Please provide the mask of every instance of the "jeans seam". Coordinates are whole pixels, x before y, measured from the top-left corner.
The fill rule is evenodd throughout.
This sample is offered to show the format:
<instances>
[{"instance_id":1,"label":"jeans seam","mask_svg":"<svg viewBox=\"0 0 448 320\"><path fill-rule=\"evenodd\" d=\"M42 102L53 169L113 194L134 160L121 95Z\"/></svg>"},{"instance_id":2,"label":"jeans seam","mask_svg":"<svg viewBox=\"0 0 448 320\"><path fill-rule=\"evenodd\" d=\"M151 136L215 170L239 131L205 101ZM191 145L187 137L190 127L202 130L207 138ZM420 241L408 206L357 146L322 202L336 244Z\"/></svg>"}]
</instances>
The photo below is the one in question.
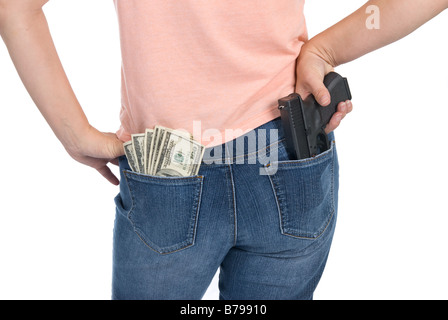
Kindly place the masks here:
<instances>
[{"instance_id":1,"label":"jeans seam","mask_svg":"<svg viewBox=\"0 0 448 320\"><path fill-rule=\"evenodd\" d=\"M236 203L235 188L233 176L232 168L231 164L228 164L229 168L230 178L232 192L233 202L233 209L234 227L234 245L236 245L237 237L237 220ZM227 148L229 146L225 145L226 147ZM227 153L227 149L226 150Z\"/></svg>"},{"instance_id":2,"label":"jeans seam","mask_svg":"<svg viewBox=\"0 0 448 320\"><path fill-rule=\"evenodd\" d=\"M282 218L281 211L277 195L277 192L275 191L275 187L271 176L269 174L268 176L271 186L272 191L276 202L278 214L279 220L279 225L280 231L283 235L284 234Z\"/></svg>"},{"instance_id":3,"label":"jeans seam","mask_svg":"<svg viewBox=\"0 0 448 320\"><path fill-rule=\"evenodd\" d=\"M125 169L125 175L132 175L136 177L135 179L141 182L145 182L147 180L164 181L168 181L172 180L173 181L192 180L203 179L202 175L191 176L185 177L170 177L156 176L138 173L131 171Z\"/></svg>"},{"instance_id":4,"label":"jeans seam","mask_svg":"<svg viewBox=\"0 0 448 320\"><path fill-rule=\"evenodd\" d=\"M285 138L281 138L283 139L278 140L263 148L253 152L246 154L242 155L238 155L231 158L226 158L223 160L230 160L235 161L238 159L247 157L247 158L251 157L249 156L258 155L260 152L269 150L270 149L275 146L277 146L284 141L285 141ZM227 149L227 144L226 147Z\"/></svg>"},{"instance_id":5,"label":"jeans seam","mask_svg":"<svg viewBox=\"0 0 448 320\"><path fill-rule=\"evenodd\" d=\"M333 153L331 152L330 154L330 149L322 153L308 159L298 160L291 160L277 161L278 164L288 165L298 165L303 166L308 165L311 161L314 164L318 162L326 161L326 159ZM335 148L335 141L331 141L331 148ZM270 162L269 164L265 165L266 168L270 168L271 164Z\"/></svg>"},{"instance_id":6,"label":"jeans seam","mask_svg":"<svg viewBox=\"0 0 448 320\"><path fill-rule=\"evenodd\" d=\"M126 217L130 220L132 221L130 217L130 215L134 208L135 204L134 196L133 195L130 189L128 178L125 170L123 170L124 175L126 182L126 186L128 190L128 192L131 198L131 207L126 213Z\"/></svg>"}]
</instances>

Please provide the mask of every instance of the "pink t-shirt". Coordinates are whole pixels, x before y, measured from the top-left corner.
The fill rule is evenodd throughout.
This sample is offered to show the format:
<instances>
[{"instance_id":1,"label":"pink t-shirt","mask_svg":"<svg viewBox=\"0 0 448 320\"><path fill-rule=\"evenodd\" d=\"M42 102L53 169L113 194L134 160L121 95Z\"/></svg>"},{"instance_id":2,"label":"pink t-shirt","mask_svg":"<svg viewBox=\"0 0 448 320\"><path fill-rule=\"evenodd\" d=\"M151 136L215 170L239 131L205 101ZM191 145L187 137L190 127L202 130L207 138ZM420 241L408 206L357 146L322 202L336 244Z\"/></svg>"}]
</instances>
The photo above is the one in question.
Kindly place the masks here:
<instances>
[{"instance_id":1,"label":"pink t-shirt","mask_svg":"<svg viewBox=\"0 0 448 320\"><path fill-rule=\"evenodd\" d=\"M279 116L278 99L292 93L295 87L295 63L307 35L305 20L303 13L304 0L114 0L118 14L122 52L122 92L121 127L116 133L122 141L130 140L130 134L144 132L146 128L152 128L156 125L185 130L193 134L194 138L209 147L224 143Z\"/></svg>"}]
</instances>

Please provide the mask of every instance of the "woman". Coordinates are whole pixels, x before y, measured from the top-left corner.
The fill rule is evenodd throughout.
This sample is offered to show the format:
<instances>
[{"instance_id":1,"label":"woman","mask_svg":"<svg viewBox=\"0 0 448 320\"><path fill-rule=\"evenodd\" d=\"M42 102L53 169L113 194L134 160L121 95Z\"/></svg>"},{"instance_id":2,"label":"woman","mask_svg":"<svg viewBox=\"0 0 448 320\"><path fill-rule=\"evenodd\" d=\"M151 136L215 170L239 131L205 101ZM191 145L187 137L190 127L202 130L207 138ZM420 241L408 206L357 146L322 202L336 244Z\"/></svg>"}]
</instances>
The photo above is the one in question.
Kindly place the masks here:
<instances>
[{"instance_id":1,"label":"woman","mask_svg":"<svg viewBox=\"0 0 448 320\"><path fill-rule=\"evenodd\" d=\"M330 98L322 82L323 77L335 67L399 39L447 8L447 0L426 1L418 0L371 1L341 22L307 42L302 0L262 2L256 1L115 1L120 25L123 62L123 92L122 125L116 134L99 132L89 124L68 82L54 48L42 8L47 1L0 0L0 31L20 75L31 96L60 141L74 159L96 169L113 184L120 183L107 166L109 162L120 165L121 178L114 235L114 264L113 297L117 299L194 299L202 296L219 266L221 299L311 299L324 268L336 222L338 178L336 149L303 163L295 161L286 153L275 101L294 90L304 97L312 93L321 105L328 105ZM202 164L198 175L180 179L167 179L132 173L123 154L123 144L130 136L158 124L195 132L194 121L200 121L201 128L195 138L214 151L222 151L222 163ZM250 164L248 146L238 149L238 137L249 130L265 140L265 148L278 156L280 171L271 176L261 176L258 171L263 164ZM352 109L351 102L341 103L327 128L330 138L342 119ZM380 29L366 28L366 6L374 6L380 13ZM278 132L277 138L262 136L263 130ZM225 135L226 130L241 134Z\"/></svg>"}]
</instances>

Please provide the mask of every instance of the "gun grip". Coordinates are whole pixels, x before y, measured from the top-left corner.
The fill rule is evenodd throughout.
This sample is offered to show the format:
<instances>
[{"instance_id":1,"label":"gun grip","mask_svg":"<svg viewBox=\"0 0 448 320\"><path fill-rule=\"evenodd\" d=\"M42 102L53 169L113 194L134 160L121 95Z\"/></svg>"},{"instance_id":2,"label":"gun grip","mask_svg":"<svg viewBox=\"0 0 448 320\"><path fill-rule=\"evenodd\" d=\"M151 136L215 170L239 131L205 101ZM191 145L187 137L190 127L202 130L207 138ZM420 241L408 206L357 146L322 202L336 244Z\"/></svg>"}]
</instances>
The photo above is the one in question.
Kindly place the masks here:
<instances>
[{"instance_id":1,"label":"gun grip","mask_svg":"<svg viewBox=\"0 0 448 320\"><path fill-rule=\"evenodd\" d=\"M287 150L296 160L312 157L329 149L330 144L324 129L336 111L339 103L347 100L351 100L352 98L347 79L334 72L330 72L324 79L324 83L331 95L331 101L329 105L325 107L320 106L312 95L303 101L298 94L294 93L279 100L279 106L286 139Z\"/></svg>"},{"instance_id":2,"label":"gun grip","mask_svg":"<svg viewBox=\"0 0 448 320\"><path fill-rule=\"evenodd\" d=\"M322 122L324 127L328 124L331 118L337 110L337 107L339 103L347 100L351 100L352 98L350 90L347 79L334 72L330 72L324 79L324 84L329 91L331 96L331 101L329 106L323 107L319 105L315 102L319 108ZM311 96L314 101L314 97Z\"/></svg>"}]
</instances>

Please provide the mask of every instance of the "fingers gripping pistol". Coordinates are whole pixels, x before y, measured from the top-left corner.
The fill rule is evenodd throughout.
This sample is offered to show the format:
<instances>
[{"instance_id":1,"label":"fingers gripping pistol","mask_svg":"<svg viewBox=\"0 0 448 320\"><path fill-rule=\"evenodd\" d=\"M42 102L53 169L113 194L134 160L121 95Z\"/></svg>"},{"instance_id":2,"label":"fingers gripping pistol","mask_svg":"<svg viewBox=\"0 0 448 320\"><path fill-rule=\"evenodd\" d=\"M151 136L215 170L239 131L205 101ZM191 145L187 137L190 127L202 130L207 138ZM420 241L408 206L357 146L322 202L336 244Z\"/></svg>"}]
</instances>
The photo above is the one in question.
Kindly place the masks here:
<instances>
[{"instance_id":1,"label":"fingers gripping pistol","mask_svg":"<svg viewBox=\"0 0 448 320\"><path fill-rule=\"evenodd\" d=\"M347 79L334 72L330 72L324 79L324 84L330 92L331 98L331 104L325 107L320 106L312 95L304 100L296 93L291 94L279 100L279 108L281 113L281 117L286 139L287 151L298 160L313 157L329 149L330 145L325 129L331 118L337 110L337 106L341 102L352 99Z\"/></svg>"}]
</instances>

